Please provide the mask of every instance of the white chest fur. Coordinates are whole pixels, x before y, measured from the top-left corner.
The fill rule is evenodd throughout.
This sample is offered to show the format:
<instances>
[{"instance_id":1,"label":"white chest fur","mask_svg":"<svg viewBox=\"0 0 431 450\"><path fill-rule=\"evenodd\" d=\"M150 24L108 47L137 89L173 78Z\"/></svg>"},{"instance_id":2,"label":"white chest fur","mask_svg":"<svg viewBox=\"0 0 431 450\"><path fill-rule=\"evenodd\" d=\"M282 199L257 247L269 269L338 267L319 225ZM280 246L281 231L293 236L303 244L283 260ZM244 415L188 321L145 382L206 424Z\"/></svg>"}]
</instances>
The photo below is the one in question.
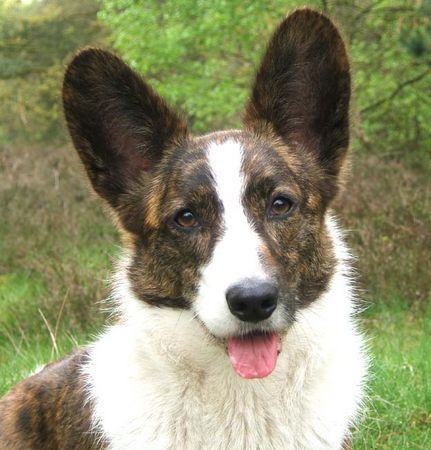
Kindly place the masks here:
<instances>
[{"instance_id":1,"label":"white chest fur","mask_svg":"<svg viewBox=\"0 0 431 450\"><path fill-rule=\"evenodd\" d=\"M150 308L135 300L124 283L117 294L122 296L124 322L109 329L92 348L90 364L86 367L90 394L95 401L95 425L110 440L112 449L314 449L335 449L340 448L351 424L357 417L362 395L366 364L362 339L355 329L351 289L341 262L327 292L309 307L298 315L298 320L283 339L283 349L279 357L275 371L267 378L259 380L244 380L234 373L224 348L210 341L190 312ZM343 248L340 244L337 249L339 259L343 259Z\"/></svg>"}]
</instances>

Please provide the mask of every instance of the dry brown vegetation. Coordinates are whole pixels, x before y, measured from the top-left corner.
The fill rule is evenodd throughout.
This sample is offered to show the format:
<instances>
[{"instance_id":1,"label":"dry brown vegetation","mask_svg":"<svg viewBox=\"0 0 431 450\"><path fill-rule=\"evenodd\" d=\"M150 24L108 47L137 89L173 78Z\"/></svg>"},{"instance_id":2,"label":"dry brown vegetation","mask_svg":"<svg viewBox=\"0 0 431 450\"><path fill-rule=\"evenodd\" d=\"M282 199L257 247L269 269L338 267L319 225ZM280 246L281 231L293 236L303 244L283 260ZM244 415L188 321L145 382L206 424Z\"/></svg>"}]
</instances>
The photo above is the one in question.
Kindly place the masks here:
<instances>
[{"instance_id":1,"label":"dry brown vegetation","mask_svg":"<svg viewBox=\"0 0 431 450\"><path fill-rule=\"evenodd\" d=\"M411 306L425 303L430 297L431 292L430 273L431 245L431 179L426 170L422 170L392 159L362 153L353 156L351 175L346 187L337 204L337 209L342 217L342 221L349 230L348 238L358 258L357 263L360 283L368 300L373 302L397 300Z\"/></svg>"}]
</instances>

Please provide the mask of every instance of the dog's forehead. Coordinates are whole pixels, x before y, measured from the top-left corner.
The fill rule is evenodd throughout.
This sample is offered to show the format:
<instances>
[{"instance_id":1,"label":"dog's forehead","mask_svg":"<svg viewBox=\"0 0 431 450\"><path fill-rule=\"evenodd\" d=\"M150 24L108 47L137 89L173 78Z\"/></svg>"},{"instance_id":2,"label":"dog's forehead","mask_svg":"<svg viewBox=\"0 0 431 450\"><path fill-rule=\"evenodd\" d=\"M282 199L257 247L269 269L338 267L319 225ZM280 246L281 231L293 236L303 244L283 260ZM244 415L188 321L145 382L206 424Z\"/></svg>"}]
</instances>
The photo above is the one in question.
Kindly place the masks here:
<instances>
[{"instance_id":1,"label":"dog's forehead","mask_svg":"<svg viewBox=\"0 0 431 450\"><path fill-rule=\"evenodd\" d=\"M227 172L230 165L236 162L239 154L241 163L239 169L246 177L252 179L266 175L271 176L277 172L281 173L288 168L288 154L286 148L282 148L268 138L240 130L229 130L216 132L194 138L187 143L187 149L183 155L182 168L187 165L191 161L205 161L212 170L211 165L218 164L224 164Z\"/></svg>"},{"instance_id":2,"label":"dog's forehead","mask_svg":"<svg viewBox=\"0 0 431 450\"><path fill-rule=\"evenodd\" d=\"M295 155L289 153L287 146L283 146L267 137L254 134L240 130L232 130L218 132L191 138L172 153L165 167L165 176L160 179L166 187L161 187L162 191L166 189L170 196L187 202L194 198L199 197L201 201L216 201L217 196L220 202L222 195L226 200L231 196L242 198L248 197L248 193L252 192L259 195L255 199L269 195L276 187L299 198L300 195L296 172L290 167Z\"/></svg>"}]
</instances>

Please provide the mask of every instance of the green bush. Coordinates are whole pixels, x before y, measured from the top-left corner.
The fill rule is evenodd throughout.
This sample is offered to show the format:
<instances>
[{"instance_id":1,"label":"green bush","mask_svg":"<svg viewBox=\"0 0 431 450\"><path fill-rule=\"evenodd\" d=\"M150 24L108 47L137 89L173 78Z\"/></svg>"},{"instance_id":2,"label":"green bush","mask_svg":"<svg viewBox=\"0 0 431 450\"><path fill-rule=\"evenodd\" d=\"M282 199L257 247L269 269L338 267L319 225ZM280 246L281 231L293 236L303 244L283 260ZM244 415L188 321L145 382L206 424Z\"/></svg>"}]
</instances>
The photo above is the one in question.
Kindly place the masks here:
<instances>
[{"instance_id":1,"label":"green bush","mask_svg":"<svg viewBox=\"0 0 431 450\"><path fill-rule=\"evenodd\" d=\"M77 2L70 0L48 0L43 2L35 1L26 5L19 2L0 2L0 143L22 141L33 142L64 138L63 118L61 103L61 86L64 69L64 60L76 49L90 43L102 42L103 30L96 18L98 7L98 0L88 0Z\"/></svg>"}]
</instances>

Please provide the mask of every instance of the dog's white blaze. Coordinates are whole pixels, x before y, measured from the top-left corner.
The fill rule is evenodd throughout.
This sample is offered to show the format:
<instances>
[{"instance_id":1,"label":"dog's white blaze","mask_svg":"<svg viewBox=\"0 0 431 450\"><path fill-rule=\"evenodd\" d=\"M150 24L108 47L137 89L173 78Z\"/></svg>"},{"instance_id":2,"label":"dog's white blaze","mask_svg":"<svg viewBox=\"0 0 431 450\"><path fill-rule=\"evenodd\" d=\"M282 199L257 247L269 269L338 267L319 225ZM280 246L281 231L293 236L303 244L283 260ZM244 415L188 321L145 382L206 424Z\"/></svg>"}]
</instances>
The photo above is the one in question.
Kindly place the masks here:
<instances>
[{"instance_id":1,"label":"dog's white blaze","mask_svg":"<svg viewBox=\"0 0 431 450\"><path fill-rule=\"evenodd\" d=\"M216 244L210 262L201 270L201 278L196 306L196 312L212 333L218 336L226 336L236 332L238 322L230 312L226 300L226 292L230 287L247 279L258 279L265 280L269 278L265 272L259 257L259 248L262 242L247 218L242 201L244 187L244 180L241 169L243 156L243 152L240 143L233 140L229 140L220 144L212 143L207 150L208 161L214 178L216 191L223 206L223 223L224 229L222 237Z\"/></svg>"}]
</instances>

